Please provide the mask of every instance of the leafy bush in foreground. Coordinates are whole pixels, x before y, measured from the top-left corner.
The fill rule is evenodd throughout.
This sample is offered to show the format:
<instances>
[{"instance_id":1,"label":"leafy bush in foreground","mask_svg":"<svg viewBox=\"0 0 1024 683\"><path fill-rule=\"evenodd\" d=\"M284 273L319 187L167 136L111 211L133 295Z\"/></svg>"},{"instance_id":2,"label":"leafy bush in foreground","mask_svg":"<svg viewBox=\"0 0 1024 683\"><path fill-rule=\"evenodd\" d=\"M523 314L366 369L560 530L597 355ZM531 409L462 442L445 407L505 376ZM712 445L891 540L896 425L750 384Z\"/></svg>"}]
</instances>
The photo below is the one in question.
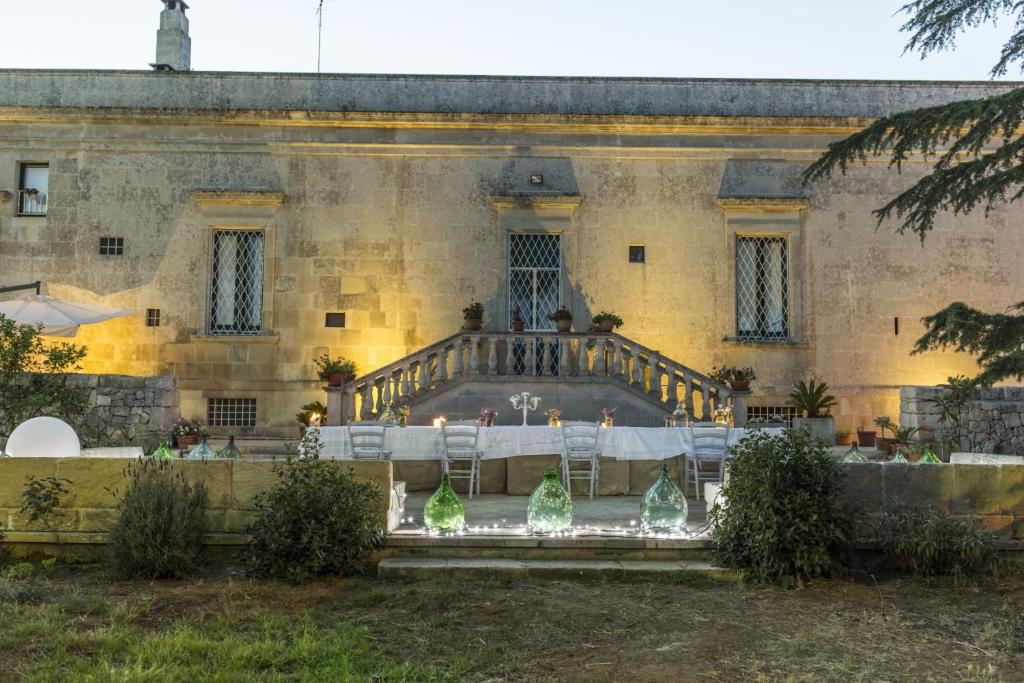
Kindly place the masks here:
<instances>
[{"instance_id":1,"label":"leafy bush in foreground","mask_svg":"<svg viewBox=\"0 0 1024 683\"><path fill-rule=\"evenodd\" d=\"M932 507L910 507L895 499L874 523L871 530L890 567L910 572L916 576L948 575L959 578L993 569L996 557L995 537L978 529L969 516L955 516Z\"/></svg>"},{"instance_id":2,"label":"leafy bush in foreground","mask_svg":"<svg viewBox=\"0 0 1024 683\"><path fill-rule=\"evenodd\" d=\"M129 485L119 504L119 516L111 537L112 560L116 571L123 576L135 578L183 578L191 575L201 563L207 526L205 511L209 494L203 484L189 485L181 472L176 472L167 461L141 460L129 467Z\"/></svg>"},{"instance_id":3,"label":"leafy bush in foreground","mask_svg":"<svg viewBox=\"0 0 1024 683\"><path fill-rule=\"evenodd\" d=\"M833 575L839 567L838 557L852 537L852 516L837 504L844 485L844 473L831 457L828 445L804 430L787 430L778 437L755 431L732 449L734 456L730 462L730 479L722 491L727 501L724 506L715 505L709 512L719 561L727 566L746 570L750 579L758 583L778 581L797 583L806 578Z\"/></svg>"},{"instance_id":4,"label":"leafy bush in foreground","mask_svg":"<svg viewBox=\"0 0 1024 683\"><path fill-rule=\"evenodd\" d=\"M372 552L383 540L383 519L378 510L379 497L384 494L376 484L355 481L351 468L337 462L320 460L311 452L309 459L290 459L274 467L279 481L274 487L256 496L257 517L245 530L252 537L244 558L252 574L259 577L280 578L296 584L316 576L334 574L347 575L363 571L370 561Z\"/></svg>"}]
</instances>

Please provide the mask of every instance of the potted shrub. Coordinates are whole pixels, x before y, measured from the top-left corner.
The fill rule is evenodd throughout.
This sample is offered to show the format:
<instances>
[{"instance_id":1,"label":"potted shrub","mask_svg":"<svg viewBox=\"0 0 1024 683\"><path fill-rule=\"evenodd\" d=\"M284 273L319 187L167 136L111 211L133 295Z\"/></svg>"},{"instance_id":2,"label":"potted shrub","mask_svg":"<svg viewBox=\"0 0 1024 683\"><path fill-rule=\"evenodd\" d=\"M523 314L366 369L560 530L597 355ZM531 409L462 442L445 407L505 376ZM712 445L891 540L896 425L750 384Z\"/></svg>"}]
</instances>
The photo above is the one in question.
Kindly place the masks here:
<instances>
[{"instance_id":1,"label":"potted shrub","mask_svg":"<svg viewBox=\"0 0 1024 683\"><path fill-rule=\"evenodd\" d=\"M556 328L559 333L564 333L569 332L572 326L573 315L563 304L555 311L547 315L547 319L554 321L556 324Z\"/></svg>"},{"instance_id":2,"label":"potted shrub","mask_svg":"<svg viewBox=\"0 0 1024 683\"><path fill-rule=\"evenodd\" d=\"M837 445L851 445L853 442L853 434L850 430L842 429L838 429L836 432L836 441Z\"/></svg>"},{"instance_id":3,"label":"potted shrub","mask_svg":"<svg viewBox=\"0 0 1024 683\"><path fill-rule=\"evenodd\" d=\"M857 442L860 447L874 448L876 444L876 431L872 430L864 430L863 428L859 427L857 431Z\"/></svg>"},{"instance_id":4,"label":"potted shrub","mask_svg":"<svg viewBox=\"0 0 1024 683\"><path fill-rule=\"evenodd\" d=\"M920 458L920 450L918 445L911 449L911 442L913 437L919 430L918 428L904 427L897 425L892 428L894 435L890 446L894 451L898 449L902 450L907 459L912 461L916 461L915 455Z\"/></svg>"},{"instance_id":5,"label":"potted shrub","mask_svg":"<svg viewBox=\"0 0 1024 683\"><path fill-rule=\"evenodd\" d=\"M710 376L711 379L720 383L728 383L734 391L748 391L751 382L756 379L756 374L752 366L748 364L746 367L724 366L714 368Z\"/></svg>"},{"instance_id":6,"label":"potted shrub","mask_svg":"<svg viewBox=\"0 0 1024 683\"><path fill-rule=\"evenodd\" d=\"M593 317L592 322L598 327L598 331L602 333L611 333L614 328L622 327L623 321L617 314L602 311Z\"/></svg>"},{"instance_id":7,"label":"potted shrub","mask_svg":"<svg viewBox=\"0 0 1024 683\"><path fill-rule=\"evenodd\" d=\"M357 367L355 363L342 357L335 359L331 359L328 355L324 355L315 360L317 368L319 380L328 382L328 385L334 387L353 382L356 376Z\"/></svg>"},{"instance_id":8,"label":"potted shrub","mask_svg":"<svg viewBox=\"0 0 1024 683\"><path fill-rule=\"evenodd\" d=\"M834 419L830 414L830 409L838 403L833 396L828 394L828 386L825 382L819 383L812 379L808 382L800 381L793 385L793 389L790 395L789 402L802 417L793 417L793 428L808 427L814 436L824 439L830 444L835 444L835 428Z\"/></svg>"},{"instance_id":9,"label":"potted shrub","mask_svg":"<svg viewBox=\"0 0 1024 683\"><path fill-rule=\"evenodd\" d=\"M512 311L511 322L512 331L517 332L522 332L525 328L525 322L522 316L520 306L517 304Z\"/></svg>"},{"instance_id":10,"label":"potted shrub","mask_svg":"<svg viewBox=\"0 0 1024 683\"><path fill-rule=\"evenodd\" d=\"M880 416L873 419L874 424L878 427L881 432L881 436L877 437L875 443L876 448L887 453L891 453L893 440L884 436L887 431L894 433L896 427L888 416Z\"/></svg>"},{"instance_id":11,"label":"potted shrub","mask_svg":"<svg viewBox=\"0 0 1024 683\"><path fill-rule=\"evenodd\" d=\"M303 405L295 416L300 425L299 428L300 437L304 435L307 427L313 425L319 425L323 423L326 416L326 406L318 400L313 402Z\"/></svg>"},{"instance_id":12,"label":"potted shrub","mask_svg":"<svg viewBox=\"0 0 1024 683\"><path fill-rule=\"evenodd\" d=\"M197 419L192 419L180 418L172 425L172 433L177 447L181 449L185 449L189 448L197 443L201 434L201 422Z\"/></svg>"},{"instance_id":13,"label":"potted shrub","mask_svg":"<svg viewBox=\"0 0 1024 683\"><path fill-rule=\"evenodd\" d=\"M481 302L473 302L467 307L463 309L464 321L464 329L471 331L481 331L484 314L484 308Z\"/></svg>"}]
</instances>

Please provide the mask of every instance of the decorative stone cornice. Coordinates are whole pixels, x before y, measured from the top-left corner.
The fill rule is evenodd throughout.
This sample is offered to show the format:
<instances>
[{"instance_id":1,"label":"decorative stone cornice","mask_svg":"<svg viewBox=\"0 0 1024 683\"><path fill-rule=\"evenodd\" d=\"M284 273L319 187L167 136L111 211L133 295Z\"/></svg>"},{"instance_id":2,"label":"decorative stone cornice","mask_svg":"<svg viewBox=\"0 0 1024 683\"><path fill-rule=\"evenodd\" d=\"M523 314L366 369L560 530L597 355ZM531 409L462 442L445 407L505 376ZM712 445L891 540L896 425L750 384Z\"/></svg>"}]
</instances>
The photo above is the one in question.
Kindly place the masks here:
<instances>
[{"instance_id":1,"label":"decorative stone cornice","mask_svg":"<svg viewBox=\"0 0 1024 683\"><path fill-rule=\"evenodd\" d=\"M558 195L524 194L522 195L491 195L490 200L491 206L496 209L545 209L549 210L558 209L575 211L580 205L583 199L582 195Z\"/></svg>"},{"instance_id":2,"label":"decorative stone cornice","mask_svg":"<svg viewBox=\"0 0 1024 683\"><path fill-rule=\"evenodd\" d=\"M201 207L245 206L266 207L278 207L282 205L286 194L282 192L260 190L246 191L213 191L201 190L192 192L192 197L196 204Z\"/></svg>"},{"instance_id":3,"label":"decorative stone cornice","mask_svg":"<svg viewBox=\"0 0 1024 683\"><path fill-rule=\"evenodd\" d=\"M756 212L760 213L787 212L797 212L805 210L809 203L807 198L783 197L720 197L716 199L720 208L727 213L736 212Z\"/></svg>"}]
</instances>

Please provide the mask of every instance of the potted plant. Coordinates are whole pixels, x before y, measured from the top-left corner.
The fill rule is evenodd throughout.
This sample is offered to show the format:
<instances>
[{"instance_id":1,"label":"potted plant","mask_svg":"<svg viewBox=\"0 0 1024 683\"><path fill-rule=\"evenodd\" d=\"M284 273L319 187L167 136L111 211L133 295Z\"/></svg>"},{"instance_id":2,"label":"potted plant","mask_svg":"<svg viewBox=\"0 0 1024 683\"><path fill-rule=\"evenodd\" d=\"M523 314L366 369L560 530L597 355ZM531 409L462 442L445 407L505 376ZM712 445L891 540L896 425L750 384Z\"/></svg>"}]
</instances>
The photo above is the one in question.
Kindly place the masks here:
<instances>
[{"instance_id":1,"label":"potted plant","mask_svg":"<svg viewBox=\"0 0 1024 683\"><path fill-rule=\"evenodd\" d=\"M598 331L602 333L611 333L614 328L622 327L623 321L617 314L602 311L593 317L592 322L598 327Z\"/></svg>"},{"instance_id":2,"label":"potted plant","mask_svg":"<svg viewBox=\"0 0 1024 683\"><path fill-rule=\"evenodd\" d=\"M412 411L408 405L402 404L397 407L396 412L399 428L406 428L408 425L408 420Z\"/></svg>"},{"instance_id":3,"label":"potted plant","mask_svg":"<svg viewBox=\"0 0 1024 683\"><path fill-rule=\"evenodd\" d=\"M909 459L914 460L911 456L915 453L920 454L919 450L911 449L911 442L913 437L919 430L919 428L905 427L897 425L893 427L893 438L891 446L892 450L901 449Z\"/></svg>"},{"instance_id":4,"label":"potted plant","mask_svg":"<svg viewBox=\"0 0 1024 683\"><path fill-rule=\"evenodd\" d=\"M555 311L547 315L547 319L554 321L556 324L556 328L559 333L564 333L569 332L572 326L573 315L563 304Z\"/></svg>"},{"instance_id":5,"label":"potted plant","mask_svg":"<svg viewBox=\"0 0 1024 683\"><path fill-rule=\"evenodd\" d=\"M752 366L749 364L743 367L727 366L718 367L714 368L710 376L711 379L720 383L728 383L734 391L748 391L751 382L756 379L756 374Z\"/></svg>"},{"instance_id":6,"label":"potted plant","mask_svg":"<svg viewBox=\"0 0 1024 683\"><path fill-rule=\"evenodd\" d=\"M511 321L511 327L514 332L522 332L525 328L525 322L522 316L520 307L517 303L512 312Z\"/></svg>"},{"instance_id":7,"label":"potted plant","mask_svg":"<svg viewBox=\"0 0 1024 683\"><path fill-rule=\"evenodd\" d=\"M357 367L354 361L350 361L342 357L336 359L332 359L326 354L315 360L317 368L318 376L321 381L327 381L329 386L335 387L352 382L356 376Z\"/></svg>"},{"instance_id":8,"label":"potted plant","mask_svg":"<svg viewBox=\"0 0 1024 683\"><path fill-rule=\"evenodd\" d=\"M794 384L790 395L789 402L802 417L793 417L793 428L808 427L813 435L825 440L830 444L835 445L835 430L834 419L830 413L830 409L838 403L833 396L828 394L828 386L825 382L819 383L812 379L808 382L800 381Z\"/></svg>"},{"instance_id":9,"label":"potted plant","mask_svg":"<svg viewBox=\"0 0 1024 683\"><path fill-rule=\"evenodd\" d=\"M885 436L887 431L894 433L895 426L891 419L887 416L880 416L873 419L874 424L878 427L882 435L877 437L875 443L876 448L887 453L891 453L893 440Z\"/></svg>"},{"instance_id":10,"label":"potted plant","mask_svg":"<svg viewBox=\"0 0 1024 683\"><path fill-rule=\"evenodd\" d=\"M300 424L299 429L300 437L305 434L307 426L316 426L322 424L326 416L326 407L319 401L315 401L301 406L300 411L295 415L296 419Z\"/></svg>"},{"instance_id":11,"label":"potted plant","mask_svg":"<svg viewBox=\"0 0 1024 683\"><path fill-rule=\"evenodd\" d=\"M483 427L491 427L497 414L496 410L492 408L484 408L480 410L479 425Z\"/></svg>"},{"instance_id":12,"label":"potted plant","mask_svg":"<svg viewBox=\"0 0 1024 683\"><path fill-rule=\"evenodd\" d=\"M602 408L602 426L607 427L612 427L614 423L614 416L617 408L609 408L605 407L607 408Z\"/></svg>"},{"instance_id":13,"label":"potted plant","mask_svg":"<svg viewBox=\"0 0 1024 683\"><path fill-rule=\"evenodd\" d=\"M872 430L865 430L860 426L857 431L857 442L860 447L874 448L876 444L876 431Z\"/></svg>"},{"instance_id":14,"label":"potted plant","mask_svg":"<svg viewBox=\"0 0 1024 683\"><path fill-rule=\"evenodd\" d=\"M172 433L177 447L181 449L185 449L189 448L197 443L201 434L201 422L197 419L192 419L180 418L172 425Z\"/></svg>"},{"instance_id":15,"label":"potted plant","mask_svg":"<svg viewBox=\"0 0 1024 683\"><path fill-rule=\"evenodd\" d=\"M464 323L464 329L471 331L478 331L482 328L482 324L484 315L484 308L482 303L478 302L474 302L463 309Z\"/></svg>"},{"instance_id":16,"label":"potted plant","mask_svg":"<svg viewBox=\"0 0 1024 683\"><path fill-rule=\"evenodd\" d=\"M560 409L552 408L545 411L548 418L548 425L551 427L559 427L561 414Z\"/></svg>"},{"instance_id":17,"label":"potted plant","mask_svg":"<svg viewBox=\"0 0 1024 683\"><path fill-rule=\"evenodd\" d=\"M854 441L852 431L845 429L836 429L836 441L837 445L851 445Z\"/></svg>"}]
</instances>

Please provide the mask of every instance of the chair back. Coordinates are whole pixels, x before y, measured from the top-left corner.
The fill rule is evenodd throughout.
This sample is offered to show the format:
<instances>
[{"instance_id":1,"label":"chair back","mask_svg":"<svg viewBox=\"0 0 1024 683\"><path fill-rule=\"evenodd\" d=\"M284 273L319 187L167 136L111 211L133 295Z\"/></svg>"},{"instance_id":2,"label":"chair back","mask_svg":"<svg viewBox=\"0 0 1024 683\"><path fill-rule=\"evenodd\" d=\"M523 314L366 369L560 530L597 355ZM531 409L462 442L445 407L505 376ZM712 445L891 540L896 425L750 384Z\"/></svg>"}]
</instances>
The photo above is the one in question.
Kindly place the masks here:
<instances>
[{"instance_id":1,"label":"chair back","mask_svg":"<svg viewBox=\"0 0 1024 683\"><path fill-rule=\"evenodd\" d=\"M695 456L702 459L719 459L724 460L726 456L729 430L728 426L714 423L698 423L690 427L692 436Z\"/></svg>"},{"instance_id":2,"label":"chair back","mask_svg":"<svg viewBox=\"0 0 1024 683\"><path fill-rule=\"evenodd\" d=\"M597 453L600 426L596 422L562 421L561 430L564 454L568 457L590 457Z\"/></svg>"},{"instance_id":3,"label":"chair back","mask_svg":"<svg viewBox=\"0 0 1024 683\"><path fill-rule=\"evenodd\" d=\"M442 426L442 438L444 453L447 459L459 456L466 456L474 454L478 451L479 431L479 422L474 420L445 422Z\"/></svg>"},{"instance_id":4,"label":"chair back","mask_svg":"<svg viewBox=\"0 0 1024 683\"><path fill-rule=\"evenodd\" d=\"M349 423L347 427L354 459L382 459L384 454L384 447L385 435L387 426L379 422L363 421Z\"/></svg>"}]
</instances>

